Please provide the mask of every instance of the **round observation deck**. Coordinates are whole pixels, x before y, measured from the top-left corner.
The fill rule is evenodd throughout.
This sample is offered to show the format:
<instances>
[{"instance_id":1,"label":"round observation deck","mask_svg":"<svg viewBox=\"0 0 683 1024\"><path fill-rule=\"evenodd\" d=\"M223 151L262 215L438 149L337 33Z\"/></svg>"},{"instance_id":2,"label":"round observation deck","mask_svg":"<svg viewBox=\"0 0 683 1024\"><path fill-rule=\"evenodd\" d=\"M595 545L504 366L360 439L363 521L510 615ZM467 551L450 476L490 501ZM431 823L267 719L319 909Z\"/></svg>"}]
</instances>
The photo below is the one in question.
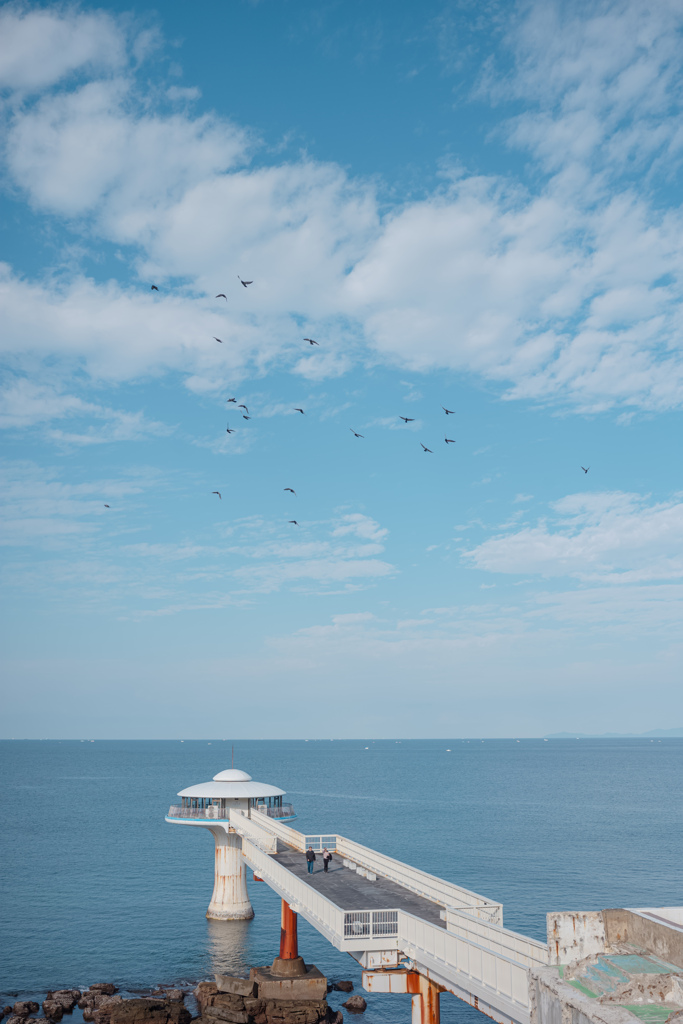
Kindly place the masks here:
<instances>
[{"instance_id":1,"label":"round observation deck","mask_svg":"<svg viewBox=\"0 0 683 1024\"><path fill-rule=\"evenodd\" d=\"M282 802L285 791L273 785L254 781L249 774L238 769L230 768L217 773L211 781L187 787L177 794L181 799L181 805L172 805L166 818L178 821L186 820L197 823L219 820L229 823L230 810L239 811L250 816L255 811L273 819L284 821L293 820L296 816L292 804Z\"/></svg>"}]
</instances>

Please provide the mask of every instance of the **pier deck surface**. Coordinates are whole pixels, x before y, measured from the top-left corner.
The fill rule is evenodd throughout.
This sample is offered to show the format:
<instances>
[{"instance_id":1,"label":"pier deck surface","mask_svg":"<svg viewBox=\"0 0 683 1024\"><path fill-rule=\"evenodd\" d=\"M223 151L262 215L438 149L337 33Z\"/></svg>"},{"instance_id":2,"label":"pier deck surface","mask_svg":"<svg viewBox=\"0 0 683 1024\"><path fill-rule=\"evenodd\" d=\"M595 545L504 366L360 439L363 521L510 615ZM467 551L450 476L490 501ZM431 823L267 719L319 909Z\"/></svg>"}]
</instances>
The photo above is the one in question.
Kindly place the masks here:
<instances>
[{"instance_id":1,"label":"pier deck surface","mask_svg":"<svg viewBox=\"0 0 683 1024\"><path fill-rule=\"evenodd\" d=\"M305 855L278 840L278 853L272 857L296 876L321 893L345 911L399 909L437 925L445 929L446 925L440 918L441 907L394 882L379 876L373 882L359 875L354 871L343 867L341 857L334 855L327 874L323 871L322 854L317 854L313 874L308 873Z\"/></svg>"}]
</instances>

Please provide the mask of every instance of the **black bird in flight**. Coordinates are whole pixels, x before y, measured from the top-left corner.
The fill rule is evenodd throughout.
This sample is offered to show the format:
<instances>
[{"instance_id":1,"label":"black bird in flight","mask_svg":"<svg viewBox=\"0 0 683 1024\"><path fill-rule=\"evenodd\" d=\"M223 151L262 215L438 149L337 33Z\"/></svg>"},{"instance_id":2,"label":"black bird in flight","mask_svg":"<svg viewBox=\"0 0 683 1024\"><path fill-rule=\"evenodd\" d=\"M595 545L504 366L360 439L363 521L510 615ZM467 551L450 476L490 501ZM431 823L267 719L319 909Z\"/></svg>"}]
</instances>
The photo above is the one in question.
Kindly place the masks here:
<instances>
[{"instance_id":1,"label":"black bird in flight","mask_svg":"<svg viewBox=\"0 0 683 1024\"><path fill-rule=\"evenodd\" d=\"M398 417L406 423L411 422L415 421L414 420L414 418L409 418L402 416Z\"/></svg>"},{"instance_id":2,"label":"black bird in flight","mask_svg":"<svg viewBox=\"0 0 683 1024\"><path fill-rule=\"evenodd\" d=\"M222 499L221 493L217 491L212 492L212 494L214 494L218 495L219 499L223 500Z\"/></svg>"},{"instance_id":3,"label":"black bird in flight","mask_svg":"<svg viewBox=\"0 0 683 1024\"><path fill-rule=\"evenodd\" d=\"M584 468L586 467L580 466L586 475L588 471L589 471L590 467Z\"/></svg>"},{"instance_id":4,"label":"black bird in flight","mask_svg":"<svg viewBox=\"0 0 683 1024\"><path fill-rule=\"evenodd\" d=\"M354 431L353 428L349 428L352 433L353 433L355 437L359 438L363 438L364 436Z\"/></svg>"},{"instance_id":5,"label":"black bird in flight","mask_svg":"<svg viewBox=\"0 0 683 1024\"><path fill-rule=\"evenodd\" d=\"M229 424L227 428L226 427L226 431L229 435L230 434L236 431L235 430L230 428L229 429Z\"/></svg>"},{"instance_id":6,"label":"black bird in flight","mask_svg":"<svg viewBox=\"0 0 683 1024\"><path fill-rule=\"evenodd\" d=\"M243 419L245 420L249 420L252 418L248 415L243 415Z\"/></svg>"},{"instance_id":7,"label":"black bird in flight","mask_svg":"<svg viewBox=\"0 0 683 1024\"><path fill-rule=\"evenodd\" d=\"M432 450L428 449L425 445L420 442L422 449L423 447L424 452L433 453Z\"/></svg>"},{"instance_id":8,"label":"black bird in flight","mask_svg":"<svg viewBox=\"0 0 683 1024\"><path fill-rule=\"evenodd\" d=\"M287 521L291 524L297 525L299 525L297 521L296 520Z\"/></svg>"},{"instance_id":9,"label":"black bird in flight","mask_svg":"<svg viewBox=\"0 0 683 1024\"><path fill-rule=\"evenodd\" d=\"M309 342L310 345L314 345L319 346L319 344L316 340L308 338L304 338L303 340Z\"/></svg>"},{"instance_id":10,"label":"black bird in flight","mask_svg":"<svg viewBox=\"0 0 683 1024\"><path fill-rule=\"evenodd\" d=\"M297 411L301 413L302 415L305 414L303 409L299 408L295 408L294 411Z\"/></svg>"},{"instance_id":11,"label":"black bird in flight","mask_svg":"<svg viewBox=\"0 0 683 1024\"><path fill-rule=\"evenodd\" d=\"M455 443L455 439L448 439L446 436L445 438L445 442L448 443Z\"/></svg>"},{"instance_id":12,"label":"black bird in flight","mask_svg":"<svg viewBox=\"0 0 683 1024\"><path fill-rule=\"evenodd\" d=\"M287 487L283 489L285 492L289 492L296 496L296 492L291 488Z\"/></svg>"},{"instance_id":13,"label":"black bird in flight","mask_svg":"<svg viewBox=\"0 0 683 1024\"><path fill-rule=\"evenodd\" d=\"M222 344L223 343L222 340L214 336L213 336L214 338L217 342Z\"/></svg>"},{"instance_id":14,"label":"black bird in flight","mask_svg":"<svg viewBox=\"0 0 683 1024\"><path fill-rule=\"evenodd\" d=\"M217 297L215 298L223 297L226 301L227 303L227 297L224 293L220 293L214 297Z\"/></svg>"},{"instance_id":15,"label":"black bird in flight","mask_svg":"<svg viewBox=\"0 0 683 1024\"><path fill-rule=\"evenodd\" d=\"M227 400L227 403L236 403L236 397L235 399L234 397Z\"/></svg>"},{"instance_id":16,"label":"black bird in flight","mask_svg":"<svg viewBox=\"0 0 683 1024\"><path fill-rule=\"evenodd\" d=\"M246 412L248 415L248 409L246 405L242 404L241 404L236 407L238 408L243 408Z\"/></svg>"},{"instance_id":17,"label":"black bird in flight","mask_svg":"<svg viewBox=\"0 0 683 1024\"><path fill-rule=\"evenodd\" d=\"M444 407L442 407L442 408L447 415L452 414L456 413L455 412L454 410L449 410Z\"/></svg>"},{"instance_id":18,"label":"black bird in flight","mask_svg":"<svg viewBox=\"0 0 683 1024\"><path fill-rule=\"evenodd\" d=\"M159 291L158 287L156 285L152 285L151 288L151 290Z\"/></svg>"},{"instance_id":19,"label":"black bird in flight","mask_svg":"<svg viewBox=\"0 0 683 1024\"><path fill-rule=\"evenodd\" d=\"M243 281L239 275L237 275L242 285L246 288L254 282L252 281Z\"/></svg>"},{"instance_id":20,"label":"black bird in flight","mask_svg":"<svg viewBox=\"0 0 683 1024\"><path fill-rule=\"evenodd\" d=\"M106 508L110 508L110 507L108 504L104 504L105 509Z\"/></svg>"}]
</instances>

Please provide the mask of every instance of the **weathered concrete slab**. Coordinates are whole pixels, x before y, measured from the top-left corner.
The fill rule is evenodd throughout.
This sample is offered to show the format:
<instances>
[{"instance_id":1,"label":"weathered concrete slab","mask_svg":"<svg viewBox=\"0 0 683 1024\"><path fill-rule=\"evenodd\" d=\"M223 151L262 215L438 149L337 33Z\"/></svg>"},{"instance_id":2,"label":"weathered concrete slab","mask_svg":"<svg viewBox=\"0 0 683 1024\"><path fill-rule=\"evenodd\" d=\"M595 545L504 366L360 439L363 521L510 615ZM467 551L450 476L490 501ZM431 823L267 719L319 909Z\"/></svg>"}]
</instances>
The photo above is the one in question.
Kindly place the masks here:
<instances>
[{"instance_id":1,"label":"weathered concrete slab","mask_svg":"<svg viewBox=\"0 0 683 1024\"><path fill-rule=\"evenodd\" d=\"M270 967L252 968L250 972L250 980L258 985L258 997L266 1001L275 1000L318 1001L324 1000L327 993L327 978L314 966L306 964L306 972L304 976L287 978L272 973Z\"/></svg>"},{"instance_id":2,"label":"weathered concrete slab","mask_svg":"<svg viewBox=\"0 0 683 1024\"><path fill-rule=\"evenodd\" d=\"M216 985L218 992L227 993L247 997L251 997L255 995L255 984L252 979L221 975L215 975L216 981Z\"/></svg>"}]
</instances>

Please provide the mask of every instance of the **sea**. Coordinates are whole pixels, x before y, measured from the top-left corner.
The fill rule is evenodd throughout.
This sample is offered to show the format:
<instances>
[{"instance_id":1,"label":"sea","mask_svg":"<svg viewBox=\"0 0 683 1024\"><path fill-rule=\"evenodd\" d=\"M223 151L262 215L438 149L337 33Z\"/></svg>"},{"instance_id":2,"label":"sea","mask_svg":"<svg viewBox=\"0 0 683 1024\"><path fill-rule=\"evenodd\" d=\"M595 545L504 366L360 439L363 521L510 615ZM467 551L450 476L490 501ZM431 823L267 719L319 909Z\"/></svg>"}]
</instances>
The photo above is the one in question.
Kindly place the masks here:
<instances>
[{"instance_id":1,"label":"sea","mask_svg":"<svg viewBox=\"0 0 683 1024\"><path fill-rule=\"evenodd\" d=\"M217 973L246 974L249 967L271 963L279 948L280 902L266 884L248 880L255 918L248 922L211 922L204 917L213 887L213 838L207 831L164 823L164 816L180 788L206 781L233 763L256 779L285 789L299 816L292 826L306 833L336 832L503 903L505 926L544 941L547 911L683 905L683 739L583 739L182 741L0 741L2 824L0 831L0 1006L22 998L43 999L47 990L113 981L124 994L147 993L160 984L189 988ZM299 919L299 949L307 962L316 964L330 980L350 979L360 993L360 966ZM410 996L367 994L366 1024L397 1024L410 1021ZM443 1023L482 1021L477 1011L445 993L441 998ZM336 1010L348 996L331 992L329 1001Z\"/></svg>"}]
</instances>

